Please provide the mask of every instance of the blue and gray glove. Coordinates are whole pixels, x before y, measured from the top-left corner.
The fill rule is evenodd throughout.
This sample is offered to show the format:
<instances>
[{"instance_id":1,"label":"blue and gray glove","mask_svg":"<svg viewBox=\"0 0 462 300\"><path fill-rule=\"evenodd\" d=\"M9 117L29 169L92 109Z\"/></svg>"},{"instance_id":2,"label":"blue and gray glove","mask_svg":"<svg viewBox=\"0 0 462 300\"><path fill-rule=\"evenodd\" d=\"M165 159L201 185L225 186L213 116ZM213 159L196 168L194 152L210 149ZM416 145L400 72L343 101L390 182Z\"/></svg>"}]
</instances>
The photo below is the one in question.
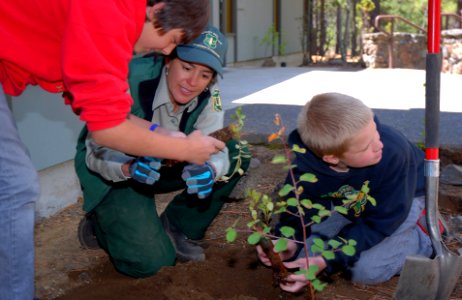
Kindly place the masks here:
<instances>
[{"instance_id":1,"label":"blue and gray glove","mask_svg":"<svg viewBox=\"0 0 462 300\"><path fill-rule=\"evenodd\" d=\"M198 198L203 199L207 197L211 194L214 183L215 176L215 172L213 168L210 164L206 163L202 165L190 164L184 167L182 175L182 178L186 183L188 187L187 192L190 194L198 194Z\"/></svg>"},{"instance_id":2,"label":"blue and gray glove","mask_svg":"<svg viewBox=\"0 0 462 300\"><path fill-rule=\"evenodd\" d=\"M159 170L161 167L161 160L157 158L151 157L139 157L133 161L129 167L129 171L132 178L137 181L145 184L152 185L159 179L160 175Z\"/></svg>"}]
</instances>

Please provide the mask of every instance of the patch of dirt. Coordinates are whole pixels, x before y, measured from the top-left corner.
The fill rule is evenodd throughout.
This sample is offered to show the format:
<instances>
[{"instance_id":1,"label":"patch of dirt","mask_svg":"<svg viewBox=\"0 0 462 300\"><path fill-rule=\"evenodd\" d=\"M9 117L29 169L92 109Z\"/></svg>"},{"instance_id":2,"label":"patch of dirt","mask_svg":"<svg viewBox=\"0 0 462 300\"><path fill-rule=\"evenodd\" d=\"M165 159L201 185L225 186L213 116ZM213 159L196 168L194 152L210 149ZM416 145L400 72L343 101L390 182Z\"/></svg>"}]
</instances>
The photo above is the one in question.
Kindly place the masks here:
<instances>
[{"instance_id":1,"label":"patch of dirt","mask_svg":"<svg viewBox=\"0 0 462 300\"><path fill-rule=\"evenodd\" d=\"M172 267L166 267L154 276L144 279L133 279L120 274L115 270L103 250L85 250L80 247L76 231L79 222L83 215L80 202L70 206L58 214L36 225L36 296L42 299L99 299L148 299L171 300L187 299L202 300L221 299L225 300L288 299L308 299L308 293L295 295L284 292L272 284L272 271L259 263L254 248L246 243L244 235L231 245L224 240L225 229L233 224L240 215L247 214L247 200L226 203L220 214L211 225L203 242L207 259L203 262L180 263ZM374 286L361 286L355 285L339 276L325 279L329 284L323 293L317 293L317 299L391 299L398 280L398 276L383 284ZM274 155L282 151L278 148L271 149L266 146L251 145L252 155L262 163L257 167L252 168L246 178L246 183L241 188L250 187L265 193L271 193L275 187L285 176L285 171L269 163ZM173 195L167 194L160 197L156 196L156 204L161 212ZM458 285L451 299L462 299L462 277ZM457 195L455 208L461 203L462 186L451 192Z\"/></svg>"}]
</instances>

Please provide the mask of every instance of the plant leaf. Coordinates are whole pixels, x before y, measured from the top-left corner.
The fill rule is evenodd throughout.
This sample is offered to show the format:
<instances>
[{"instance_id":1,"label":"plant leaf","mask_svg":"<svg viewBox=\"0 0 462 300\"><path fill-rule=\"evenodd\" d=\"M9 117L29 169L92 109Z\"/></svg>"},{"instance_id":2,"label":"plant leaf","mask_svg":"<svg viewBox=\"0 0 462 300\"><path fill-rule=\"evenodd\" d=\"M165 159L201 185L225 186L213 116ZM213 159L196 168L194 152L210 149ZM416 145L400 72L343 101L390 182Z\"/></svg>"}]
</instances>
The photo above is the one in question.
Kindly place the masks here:
<instances>
[{"instance_id":1,"label":"plant leaf","mask_svg":"<svg viewBox=\"0 0 462 300\"><path fill-rule=\"evenodd\" d=\"M275 140L279 138L280 137L276 134L278 133L273 133L269 136L268 137L268 142L270 143Z\"/></svg>"},{"instance_id":2,"label":"plant leaf","mask_svg":"<svg viewBox=\"0 0 462 300\"><path fill-rule=\"evenodd\" d=\"M322 217L330 216L331 215L331 211L324 209L322 211L321 209L318 213L319 216Z\"/></svg>"},{"instance_id":3,"label":"plant leaf","mask_svg":"<svg viewBox=\"0 0 462 300\"><path fill-rule=\"evenodd\" d=\"M311 220L312 218L312 222L313 221L316 223L320 223L321 222L321 218L319 216L315 215L316 216L312 216Z\"/></svg>"},{"instance_id":4,"label":"plant leaf","mask_svg":"<svg viewBox=\"0 0 462 300\"><path fill-rule=\"evenodd\" d=\"M318 238L314 238L313 241L313 243L322 249L324 249L324 241L322 239Z\"/></svg>"},{"instance_id":5,"label":"plant leaf","mask_svg":"<svg viewBox=\"0 0 462 300\"><path fill-rule=\"evenodd\" d=\"M306 173L302 175L301 175L299 179L300 181L311 182L309 183L314 183L318 181L317 177L314 174L310 173Z\"/></svg>"},{"instance_id":6,"label":"plant leaf","mask_svg":"<svg viewBox=\"0 0 462 300\"><path fill-rule=\"evenodd\" d=\"M281 118L280 114L276 113L273 121L276 126L281 126Z\"/></svg>"},{"instance_id":7,"label":"plant leaf","mask_svg":"<svg viewBox=\"0 0 462 300\"><path fill-rule=\"evenodd\" d=\"M320 210L324 210L325 208L324 206L318 203L314 203L316 204L313 204L313 208Z\"/></svg>"},{"instance_id":8,"label":"plant leaf","mask_svg":"<svg viewBox=\"0 0 462 300\"><path fill-rule=\"evenodd\" d=\"M282 235L283 235L288 238L292 237L293 235L294 237L295 231L292 227L286 226L282 226L280 229Z\"/></svg>"},{"instance_id":9,"label":"plant leaf","mask_svg":"<svg viewBox=\"0 0 462 300\"><path fill-rule=\"evenodd\" d=\"M279 191L278 195L282 197L286 196L287 195L292 191L293 191L294 187L293 186L289 184L285 184L281 190Z\"/></svg>"},{"instance_id":10,"label":"plant leaf","mask_svg":"<svg viewBox=\"0 0 462 300\"><path fill-rule=\"evenodd\" d=\"M335 258L335 255L333 251L329 250L325 251L323 251L322 254L322 256L328 260L331 260Z\"/></svg>"},{"instance_id":11,"label":"plant leaf","mask_svg":"<svg viewBox=\"0 0 462 300\"><path fill-rule=\"evenodd\" d=\"M309 209L310 209L314 206L311 205L313 205L311 201L312 200L304 199L300 201L301 205L306 208Z\"/></svg>"},{"instance_id":12,"label":"plant leaf","mask_svg":"<svg viewBox=\"0 0 462 300\"><path fill-rule=\"evenodd\" d=\"M226 229L226 241L229 242L234 242L236 240L237 236L237 231L233 228L230 227Z\"/></svg>"},{"instance_id":13,"label":"plant leaf","mask_svg":"<svg viewBox=\"0 0 462 300\"><path fill-rule=\"evenodd\" d=\"M261 238L261 234L258 232L253 232L252 234L248 236L247 240L250 245L255 245L259 242Z\"/></svg>"},{"instance_id":14,"label":"plant leaf","mask_svg":"<svg viewBox=\"0 0 462 300\"><path fill-rule=\"evenodd\" d=\"M327 285L327 283L322 283L320 280L316 279L317 280L313 280L312 283L314 289L319 292L323 291L324 289Z\"/></svg>"},{"instance_id":15,"label":"plant leaf","mask_svg":"<svg viewBox=\"0 0 462 300\"><path fill-rule=\"evenodd\" d=\"M293 197L289 198L287 201L287 205L290 206L297 206L298 204L297 199Z\"/></svg>"},{"instance_id":16,"label":"plant leaf","mask_svg":"<svg viewBox=\"0 0 462 300\"><path fill-rule=\"evenodd\" d=\"M353 256L356 252L355 248L353 246L349 245L345 245L341 248L343 253L349 256Z\"/></svg>"},{"instance_id":17,"label":"plant leaf","mask_svg":"<svg viewBox=\"0 0 462 300\"><path fill-rule=\"evenodd\" d=\"M282 252L286 250L287 250L287 243L288 243L287 239L282 238L278 240L277 241L275 245L274 244L274 249L276 253Z\"/></svg>"},{"instance_id":18,"label":"plant leaf","mask_svg":"<svg viewBox=\"0 0 462 300\"><path fill-rule=\"evenodd\" d=\"M306 149L305 148L301 148L298 144L295 144L293 145L291 150L294 152L295 152L299 153L304 154L306 153Z\"/></svg>"},{"instance_id":19,"label":"plant leaf","mask_svg":"<svg viewBox=\"0 0 462 300\"><path fill-rule=\"evenodd\" d=\"M346 208L342 206L336 206L335 205L334 210L341 214L346 215L348 214L348 212L347 208Z\"/></svg>"},{"instance_id":20,"label":"plant leaf","mask_svg":"<svg viewBox=\"0 0 462 300\"><path fill-rule=\"evenodd\" d=\"M284 155L280 154L279 154L274 156L271 162L273 164L279 164L286 163L287 161L287 159Z\"/></svg>"},{"instance_id":21,"label":"plant leaf","mask_svg":"<svg viewBox=\"0 0 462 300\"><path fill-rule=\"evenodd\" d=\"M334 249L337 249L340 245L341 247L342 243L336 240L329 240L328 243L328 245Z\"/></svg>"},{"instance_id":22,"label":"plant leaf","mask_svg":"<svg viewBox=\"0 0 462 300\"><path fill-rule=\"evenodd\" d=\"M324 250L325 249L323 249L318 246L313 244L311 247L311 250L313 254L320 253Z\"/></svg>"},{"instance_id":23,"label":"plant leaf","mask_svg":"<svg viewBox=\"0 0 462 300\"><path fill-rule=\"evenodd\" d=\"M311 281L315 279L316 279L316 275L319 269L319 267L318 266L314 264L310 264L308 271L305 276L306 279Z\"/></svg>"}]
</instances>

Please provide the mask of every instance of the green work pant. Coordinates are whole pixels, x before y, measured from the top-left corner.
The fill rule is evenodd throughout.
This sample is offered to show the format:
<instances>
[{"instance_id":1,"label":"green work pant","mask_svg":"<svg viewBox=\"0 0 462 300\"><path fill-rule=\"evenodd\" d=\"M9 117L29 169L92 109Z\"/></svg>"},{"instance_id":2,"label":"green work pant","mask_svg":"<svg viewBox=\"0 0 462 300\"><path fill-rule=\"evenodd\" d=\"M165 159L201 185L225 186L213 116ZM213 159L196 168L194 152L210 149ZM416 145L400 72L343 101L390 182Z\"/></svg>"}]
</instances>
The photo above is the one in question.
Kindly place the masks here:
<instances>
[{"instance_id":1,"label":"green work pant","mask_svg":"<svg viewBox=\"0 0 462 300\"><path fill-rule=\"evenodd\" d=\"M183 189L168 205L165 212L170 222L190 239L202 239L208 227L219 212L226 198L231 192L241 177L237 172L228 182L217 182L214 186L212 194L205 199L200 199L195 195L187 194L185 182L181 178L181 174L184 164L179 164L173 167L161 169L160 180L152 186L145 185L132 180L115 184L101 203L97 205L93 211L96 217L96 233L99 243L108 253L116 269L120 272L136 278L149 276L155 274L163 266L170 266L174 264L176 255L174 247L165 232L156 211L154 200L155 194L175 191ZM246 171L251 160L247 158L242 161L241 168ZM236 154L233 147L229 145L230 157L234 157ZM236 160L231 160L230 170L234 170Z\"/></svg>"}]
</instances>

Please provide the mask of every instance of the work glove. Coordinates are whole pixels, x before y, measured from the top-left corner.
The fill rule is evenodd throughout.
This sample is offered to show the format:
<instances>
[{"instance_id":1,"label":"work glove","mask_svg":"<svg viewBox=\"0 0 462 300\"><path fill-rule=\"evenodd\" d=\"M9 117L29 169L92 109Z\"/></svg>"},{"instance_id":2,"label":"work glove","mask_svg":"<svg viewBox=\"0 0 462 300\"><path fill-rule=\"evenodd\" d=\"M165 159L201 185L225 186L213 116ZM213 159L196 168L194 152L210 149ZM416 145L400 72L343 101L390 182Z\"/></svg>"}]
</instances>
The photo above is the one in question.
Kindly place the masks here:
<instances>
[{"instance_id":1,"label":"work glove","mask_svg":"<svg viewBox=\"0 0 462 300\"><path fill-rule=\"evenodd\" d=\"M133 161L129 167L129 171L132 178L137 181L145 184L152 185L159 179L160 175L159 170L161 167L161 160L157 158L153 157L139 157Z\"/></svg>"},{"instance_id":2,"label":"work glove","mask_svg":"<svg viewBox=\"0 0 462 300\"><path fill-rule=\"evenodd\" d=\"M182 178L186 183L188 187L187 192L190 194L197 194L199 199L203 199L207 197L211 194L214 183L215 176L215 172L213 168L210 164L206 163L201 165L193 164L186 165L183 170Z\"/></svg>"}]
</instances>

